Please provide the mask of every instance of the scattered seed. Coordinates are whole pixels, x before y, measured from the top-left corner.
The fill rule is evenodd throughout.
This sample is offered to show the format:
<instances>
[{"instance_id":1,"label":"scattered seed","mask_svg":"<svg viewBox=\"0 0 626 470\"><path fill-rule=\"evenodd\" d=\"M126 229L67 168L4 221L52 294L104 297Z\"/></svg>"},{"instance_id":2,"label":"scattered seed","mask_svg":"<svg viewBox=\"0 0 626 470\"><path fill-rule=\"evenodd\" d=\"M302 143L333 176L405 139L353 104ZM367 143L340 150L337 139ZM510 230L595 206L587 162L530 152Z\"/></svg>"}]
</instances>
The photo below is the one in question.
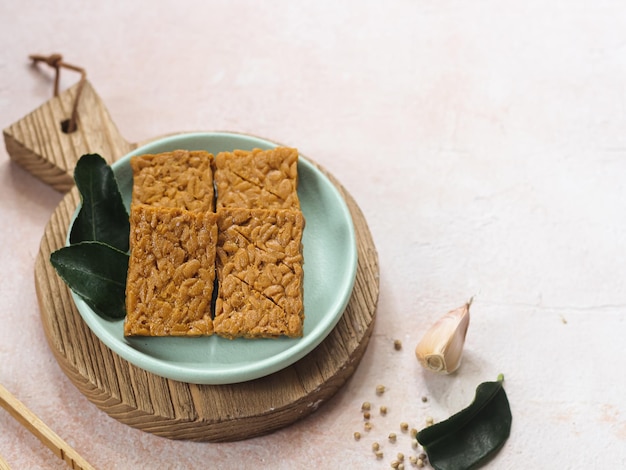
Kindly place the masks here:
<instances>
[{"instance_id":1,"label":"scattered seed","mask_svg":"<svg viewBox=\"0 0 626 470\"><path fill-rule=\"evenodd\" d=\"M364 424L364 429L369 432L372 428L372 426L371 422L367 421Z\"/></svg>"},{"instance_id":2,"label":"scattered seed","mask_svg":"<svg viewBox=\"0 0 626 470\"><path fill-rule=\"evenodd\" d=\"M409 428L409 427L408 423L404 422L401 422L400 424L400 428L402 432L407 432Z\"/></svg>"},{"instance_id":3,"label":"scattered seed","mask_svg":"<svg viewBox=\"0 0 626 470\"><path fill-rule=\"evenodd\" d=\"M372 445L372 450L375 452L379 450L380 448L380 444L377 442L373 442Z\"/></svg>"},{"instance_id":4,"label":"scattered seed","mask_svg":"<svg viewBox=\"0 0 626 470\"><path fill-rule=\"evenodd\" d=\"M371 408L371 403L367 401L366 401L362 403L361 410L364 411L369 411Z\"/></svg>"},{"instance_id":5,"label":"scattered seed","mask_svg":"<svg viewBox=\"0 0 626 470\"><path fill-rule=\"evenodd\" d=\"M417 467L422 468L425 466L425 462L422 459L418 458L416 462Z\"/></svg>"},{"instance_id":6,"label":"scattered seed","mask_svg":"<svg viewBox=\"0 0 626 470\"><path fill-rule=\"evenodd\" d=\"M422 452L418 457L423 461L426 462L427 460L427 454Z\"/></svg>"},{"instance_id":7,"label":"scattered seed","mask_svg":"<svg viewBox=\"0 0 626 470\"><path fill-rule=\"evenodd\" d=\"M397 468L397 470L404 470L405 468L404 463L401 462L401 464L400 462Z\"/></svg>"},{"instance_id":8,"label":"scattered seed","mask_svg":"<svg viewBox=\"0 0 626 470\"><path fill-rule=\"evenodd\" d=\"M380 396L381 395L385 392L385 386L383 385L377 385L376 388L376 394Z\"/></svg>"},{"instance_id":9,"label":"scattered seed","mask_svg":"<svg viewBox=\"0 0 626 470\"><path fill-rule=\"evenodd\" d=\"M370 412L364 412L363 416L365 420L369 420L371 417L371 416Z\"/></svg>"},{"instance_id":10,"label":"scattered seed","mask_svg":"<svg viewBox=\"0 0 626 470\"><path fill-rule=\"evenodd\" d=\"M380 460L381 459L383 458L383 452L381 451L376 451L375 454L376 458Z\"/></svg>"},{"instance_id":11,"label":"scattered seed","mask_svg":"<svg viewBox=\"0 0 626 470\"><path fill-rule=\"evenodd\" d=\"M434 419L430 416L426 418L426 426L430 426L434 424Z\"/></svg>"},{"instance_id":12,"label":"scattered seed","mask_svg":"<svg viewBox=\"0 0 626 470\"><path fill-rule=\"evenodd\" d=\"M418 445L418 444L417 440L413 440L411 446L412 444L412 448L414 449L417 449Z\"/></svg>"},{"instance_id":13,"label":"scattered seed","mask_svg":"<svg viewBox=\"0 0 626 470\"><path fill-rule=\"evenodd\" d=\"M390 442L395 442L397 438L397 435L393 432L389 434L388 438Z\"/></svg>"},{"instance_id":14,"label":"scattered seed","mask_svg":"<svg viewBox=\"0 0 626 470\"><path fill-rule=\"evenodd\" d=\"M402 348L402 344L401 340L397 339L395 339L394 342L394 349L397 350L401 350Z\"/></svg>"},{"instance_id":15,"label":"scattered seed","mask_svg":"<svg viewBox=\"0 0 626 470\"><path fill-rule=\"evenodd\" d=\"M393 460L391 463L391 467L395 469L399 469L398 468L400 464L400 462L396 460Z\"/></svg>"},{"instance_id":16,"label":"scattered seed","mask_svg":"<svg viewBox=\"0 0 626 470\"><path fill-rule=\"evenodd\" d=\"M384 406L384 405L380 407L380 414L382 415L386 415L388 410L387 406Z\"/></svg>"},{"instance_id":17,"label":"scattered seed","mask_svg":"<svg viewBox=\"0 0 626 470\"><path fill-rule=\"evenodd\" d=\"M409 460L412 465L416 465L417 463L418 458L415 456L409 456Z\"/></svg>"},{"instance_id":18,"label":"scattered seed","mask_svg":"<svg viewBox=\"0 0 626 470\"><path fill-rule=\"evenodd\" d=\"M357 431L352 435L354 435L354 439L358 441L361 437L361 433Z\"/></svg>"},{"instance_id":19,"label":"scattered seed","mask_svg":"<svg viewBox=\"0 0 626 470\"><path fill-rule=\"evenodd\" d=\"M426 396L422 396L421 400L423 401L421 402L425 402L424 403L428 401L428 398Z\"/></svg>"},{"instance_id":20,"label":"scattered seed","mask_svg":"<svg viewBox=\"0 0 626 470\"><path fill-rule=\"evenodd\" d=\"M397 458L400 462L404 461L405 457L403 453L399 453L397 454Z\"/></svg>"}]
</instances>

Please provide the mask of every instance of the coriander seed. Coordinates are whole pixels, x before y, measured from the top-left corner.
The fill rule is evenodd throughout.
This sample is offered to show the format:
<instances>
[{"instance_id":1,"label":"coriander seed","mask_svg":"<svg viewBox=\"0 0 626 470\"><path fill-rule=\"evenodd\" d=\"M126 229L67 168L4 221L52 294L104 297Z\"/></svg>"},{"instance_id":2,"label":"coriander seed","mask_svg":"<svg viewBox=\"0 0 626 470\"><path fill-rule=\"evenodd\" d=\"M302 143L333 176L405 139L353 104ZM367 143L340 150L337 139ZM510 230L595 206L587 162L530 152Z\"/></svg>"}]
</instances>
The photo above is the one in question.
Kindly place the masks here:
<instances>
[{"instance_id":1,"label":"coriander seed","mask_svg":"<svg viewBox=\"0 0 626 470\"><path fill-rule=\"evenodd\" d=\"M365 412L364 411L363 416L365 420L369 420L371 417L371 416L370 412Z\"/></svg>"},{"instance_id":2,"label":"coriander seed","mask_svg":"<svg viewBox=\"0 0 626 470\"><path fill-rule=\"evenodd\" d=\"M384 405L380 407L380 414L382 415L386 415L388 410L387 406L384 406Z\"/></svg>"},{"instance_id":3,"label":"coriander seed","mask_svg":"<svg viewBox=\"0 0 626 470\"><path fill-rule=\"evenodd\" d=\"M426 426L430 426L434 424L434 419L430 416L426 418Z\"/></svg>"},{"instance_id":4,"label":"coriander seed","mask_svg":"<svg viewBox=\"0 0 626 470\"><path fill-rule=\"evenodd\" d=\"M400 428L402 432L407 432L409 427L408 423L404 422L401 422L400 424Z\"/></svg>"},{"instance_id":5,"label":"coriander seed","mask_svg":"<svg viewBox=\"0 0 626 470\"><path fill-rule=\"evenodd\" d=\"M401 340L397 339L395 339L394 342L394 349L397 350L401 350L402 348L402 344Z\"/></svg>"},{"instance_id":6,"label":"coriander seed","mask_svg":"<svg viewBox=\"0 0 626 470\"><path fill-rule=\"evenodd\" d=\"M362 411L367 411L371 409L371 405L370 402L366 402L368 401L364 402L363 401L361 408Z\"/></svg>"},{"instance_id":7,"label":"coriander seed","mask_svg":"<svg viewBox=\"0 0 626 470\"><path fill-rule=\"evenodd\" d=\"M380 444L377 442L373 442L372 445L372 450L375 452L379 450L380 448Z\"/></svg>"},{"instance_id":8,"label":"coriander seed","mask_svg":"<svg viewBox=\"0 0 626 470\"><path fill-rule=\"evenodd\" d=\"M369 432L372 428L372 424L368 421L367 420L364 424L364 429Z\"/></svg>"},{"instance_id":9,"label":"coriander seed","mask_svg":"<svg viewBox=\"0 0 626 470\"><path fill-rule=\"evenodd\" d=\"M357 431L353 434L355 440L359 441L361 437L361 433Z\"/></svg>"},{"instance_id":10,"label":"coriander seed","mask_svg":"<svg viewBox=\"0 0 626 470\"><path fill-rule=\"evenodd\" d=\"M380 460L381 459L383 458L383 452L381 451L376 451L375 454L376 458Z\"/></svg>"},{"instance_id":11,"label":"coriander seed","mask_svg":"<svg viewBox=\"0 0 626 470\"><path fill-rule=\"evenodd\" d=\"M390 442L396 442L397 437L396 433L393 433L393 432L389 434L388 438Z\"/></svg>"},{"instance_id":12,"label":"coriander seed","mask_svg":"<svg viewBox=\"0 0 626 470\"><path fill-rule=\"evenodd\" d=\"M385 386L383 385L377 385L376 388L376 394L380 396L381 395L385 392Z\"/></svg>"}]
</instances>

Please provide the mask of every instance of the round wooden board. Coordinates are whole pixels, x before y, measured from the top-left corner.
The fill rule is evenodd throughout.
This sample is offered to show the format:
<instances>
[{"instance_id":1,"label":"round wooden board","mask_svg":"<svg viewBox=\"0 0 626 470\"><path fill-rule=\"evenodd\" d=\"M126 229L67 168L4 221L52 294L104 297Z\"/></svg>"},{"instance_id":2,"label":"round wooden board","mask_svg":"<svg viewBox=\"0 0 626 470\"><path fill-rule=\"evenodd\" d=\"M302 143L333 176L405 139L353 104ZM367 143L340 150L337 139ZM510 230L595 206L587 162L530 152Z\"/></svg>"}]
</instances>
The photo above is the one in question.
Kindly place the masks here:
<instances>
[{"instance_id":1,"label":"round wooden board","mask_svg":"<svg viewBox=\"0 0 626 470\"><path fill-rule=\"evenodd\" d=\"M68 289L49 263L49 254L64 245L68 226L79 200L76 188L70 191L56 209L46 227L35 264L35 280L44 331L50 346L61 368L79 390L93 403L111 416L128 425L166 438L216 442L240 440L268 433L288 425L310 414L338 391L355 370L365 351L373 329L379 290L379 270L377 253L364 216L354 200L332 175L320 168L339 190L349 207L355 227L358 255L358 264L355 285L348 306L336 327L318 347L298 362L274 374L248 382L225 385L195 385L163 378L132 365L105 346L89 329L74 306Z\"/></svg>"}]
</instances>

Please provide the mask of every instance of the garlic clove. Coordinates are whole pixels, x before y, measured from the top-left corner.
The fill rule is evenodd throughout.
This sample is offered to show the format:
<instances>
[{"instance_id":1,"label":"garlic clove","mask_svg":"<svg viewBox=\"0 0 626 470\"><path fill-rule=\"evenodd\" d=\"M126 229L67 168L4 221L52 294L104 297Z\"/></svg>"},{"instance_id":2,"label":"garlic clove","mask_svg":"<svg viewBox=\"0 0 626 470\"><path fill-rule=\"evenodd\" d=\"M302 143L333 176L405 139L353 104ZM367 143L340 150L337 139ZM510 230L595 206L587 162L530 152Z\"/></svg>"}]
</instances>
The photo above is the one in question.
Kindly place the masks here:
<instances>
[{"instance_id":1,"label":"garlic clove","mask_svg":"<svg viewBox=\"0 0 626 470\"><path fill-rule=\"evenodd\" d=\"M422 366L431 371L448 374L457 370L461 362L465 340L470 318L469 310L473 299L470 299L465 305L449 312L439 319L425 334L416 347L415 354Z\"/></svg>"}]
</instances>

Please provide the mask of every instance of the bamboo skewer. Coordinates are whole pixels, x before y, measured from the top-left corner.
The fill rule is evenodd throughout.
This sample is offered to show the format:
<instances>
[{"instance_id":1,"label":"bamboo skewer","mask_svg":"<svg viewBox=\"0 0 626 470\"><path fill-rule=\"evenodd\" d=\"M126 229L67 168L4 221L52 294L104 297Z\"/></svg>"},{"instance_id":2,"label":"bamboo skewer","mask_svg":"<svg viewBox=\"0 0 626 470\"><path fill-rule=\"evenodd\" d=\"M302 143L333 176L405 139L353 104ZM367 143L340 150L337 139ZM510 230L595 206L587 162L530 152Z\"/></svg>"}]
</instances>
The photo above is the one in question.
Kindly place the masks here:
<instances>
[{"instance_id":1,"label":"bamboo skewer","mask_svg":"<svg viewBox=\"0 0 626 470\"><path fill-rule=\"evenodd\" d=\"M4 459L0 455L0 470L10 470L10 468Z\"/></svg>"},{"instance_id":2,"label":"bamboo skewer","mask_svg":"<svg viewBox=\"0 0 626 470\"><path fill-rule=\"evenodd\" d=\"M32 412L3 386L0 383L0 405L5 409L30 432L34 435L60 458L66 462L72 469L79 470L93 470L92 466ZM0 457L0 469L2 469L3 462Z\"/></svg>"}]
</instances>

